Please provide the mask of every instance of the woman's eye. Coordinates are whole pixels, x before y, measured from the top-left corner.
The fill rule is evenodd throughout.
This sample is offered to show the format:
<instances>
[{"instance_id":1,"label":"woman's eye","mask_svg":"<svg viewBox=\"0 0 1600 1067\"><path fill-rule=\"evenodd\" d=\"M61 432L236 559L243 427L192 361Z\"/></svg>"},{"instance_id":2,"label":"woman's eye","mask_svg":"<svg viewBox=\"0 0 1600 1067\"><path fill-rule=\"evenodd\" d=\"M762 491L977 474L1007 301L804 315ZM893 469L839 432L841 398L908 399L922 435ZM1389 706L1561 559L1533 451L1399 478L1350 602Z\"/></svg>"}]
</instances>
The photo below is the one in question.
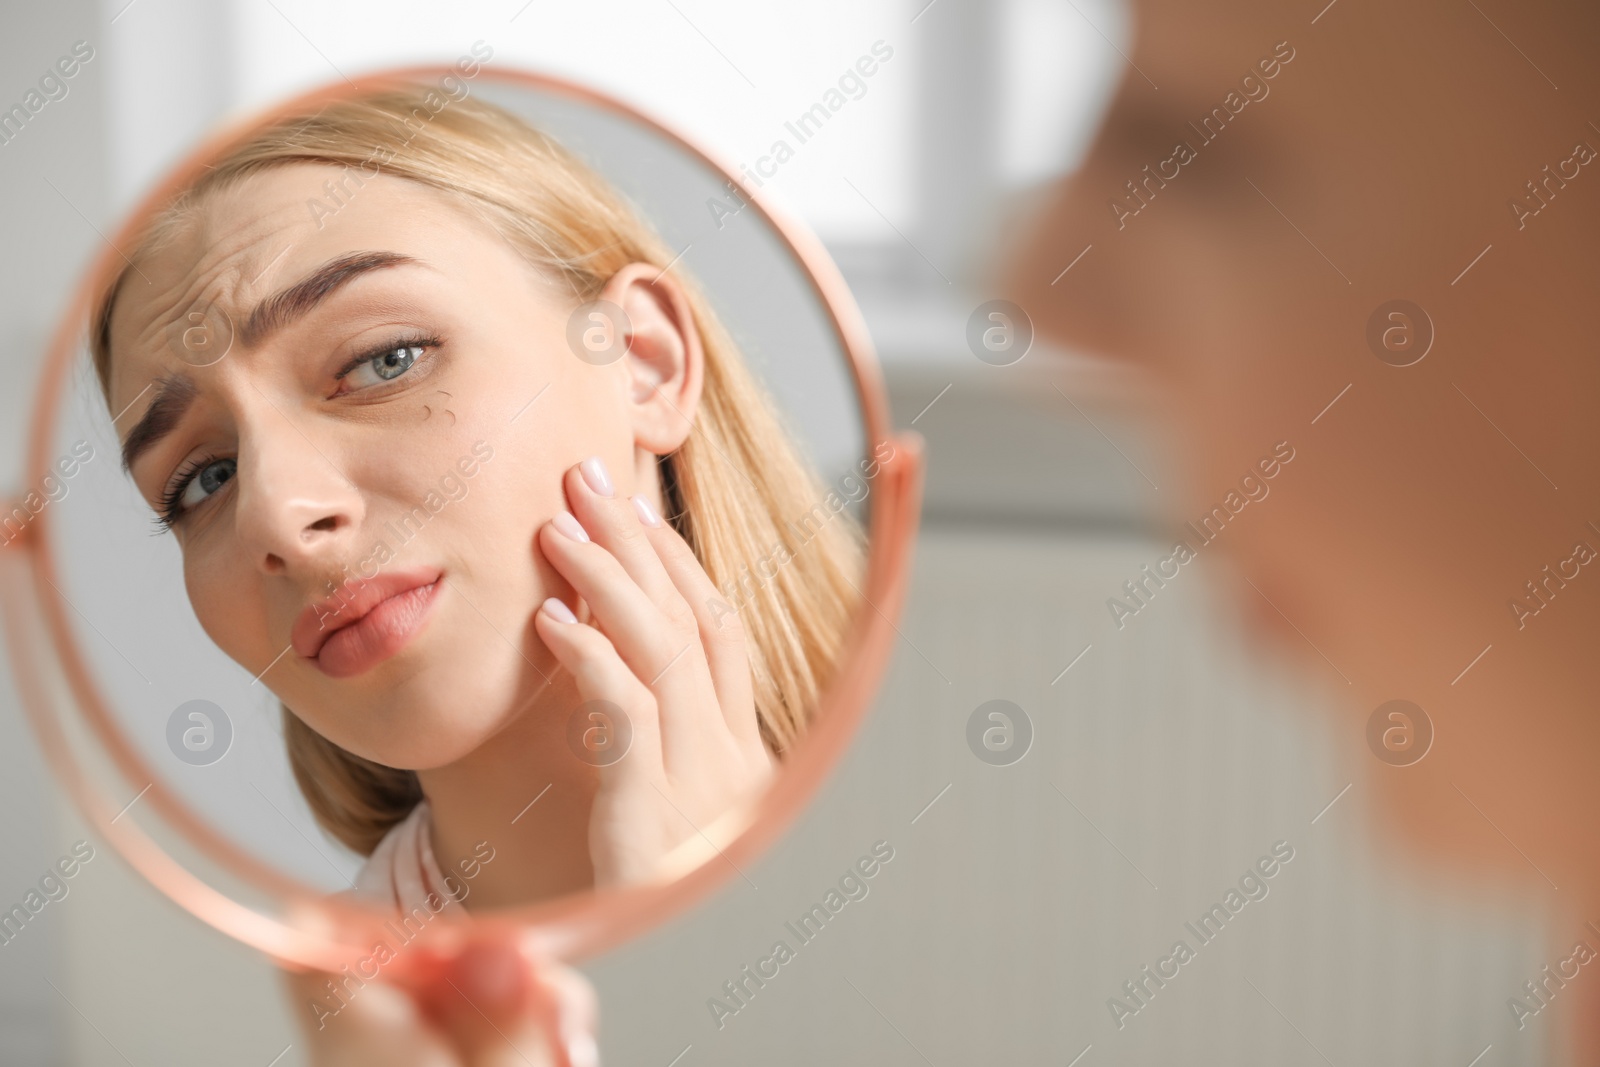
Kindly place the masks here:
<instances>
[{"instance_id":1,"label":"woman's eye","mask_svg":"<svg viewBox=\"0 0 1600 1067\"><path fill-rule=\"evenodd\" d=\"M404 374L424 353L424 346L417 344L405 344L393 347L356 365L347 376L356 380L352 383L356 387L390 381ZM369 371L377 381L363 380Z\"/></svg>"},{"instance_id":2,"label":"woman's eye","mask_svg":"<svg viewBox=\"0 0 1600 1067\"><path fill-rule=\"evenodd\" d=\"M205 499L219 490L234 477L237 467L237 462L233 457L209 462L194 473L183 487L177 501L180 510L186 510L202 503Z\"/></svg>"}]
</instances>

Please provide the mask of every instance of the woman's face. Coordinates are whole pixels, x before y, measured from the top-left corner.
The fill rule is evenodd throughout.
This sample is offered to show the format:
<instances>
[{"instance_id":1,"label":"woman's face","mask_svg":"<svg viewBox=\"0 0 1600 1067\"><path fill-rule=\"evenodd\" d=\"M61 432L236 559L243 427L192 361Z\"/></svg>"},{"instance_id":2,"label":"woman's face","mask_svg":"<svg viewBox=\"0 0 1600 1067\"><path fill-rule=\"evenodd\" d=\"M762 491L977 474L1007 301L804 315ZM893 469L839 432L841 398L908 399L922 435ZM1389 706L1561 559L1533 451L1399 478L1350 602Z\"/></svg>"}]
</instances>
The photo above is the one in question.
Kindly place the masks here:
<instances>
[{"instance_id":1,"label":"woman's face","mask_svg":"<svg viewBox=\"0 0 1600 1067\"><path fill-rule=\"evenodd\" d=\"M1596 199L1573 179L1523 227L1512 203L1536 204L1528 182L1597 140L1583 116L1559 103L1594 93L1573 41L1585 39L1576 10L1519 24L1517 44L1559 77L1559 94L1468 6L1315 4L1298 12L1259 0L1205 4L1143 0L1132 64L1084 166L1057 190L1012 267L1009 288L1049 337L1082 350L1115 355L1157 372L1188 484L1162 479L1162 500L1178 523L1203 516L1282 440L1297 456L1205 553L1232 552L1251 581L1225 585L1332 689L1350 694L1340 743L1360 751L1371 712L1395 697L1418 702L1439 725L1437 752L1404 772L1375 776L1395 825L1413 831L1411 845L1495 863L1519 861L1463 795L1515 828L1519 846L1546 864L1571 854L1576 813L1593 810L1595 590L1574 589L1525 627L1515 607L1543 572L1574 557L1574 541L1594 544L1592 503L1600 492L1594 400L1600 385L1587 314L1596 284ZM1408 366L1369 332L1396 298L1420 304L1436 332L1433 348Z\"/></svg>"},{"instance_id":2,"label":"woman's face","mask_svg":"<svg viewBox=\"0 0 1600 1067\"><path fill-rule=\"evenodd\" d=\"M1578 290L1594 275L1592 255L1558 228L1580 232L1592 214L1584 201L1563 191L1563 220L1539 233L1518 231L1506 199L1590 132L1576 115L1545 114L1553 91L1471 12L1441 29L1431 8L1400 4L1382 18L1330 6L1315 27L1298 14L1255 0L1200 5L1154 0L1139 4L1138 47L1102 130L1081 169L1059 189L1013 270L1011 288L1047 336L1081 350L1116 355L1159 372L1188 483L1162 496L1179 522L1202 516L1283 440L1298 457L1225 534L1258 588L1234 582L1243 603L1337 687L1349 679L1367 708L1395 695L1452 699L1451 679L1493 640L1497 658L1517 635L1507 602L1541 566L1589 533L1569 503L1594 485L1594 468L1566 458L1585 453L1596 373L1581 344ZM1391 365L1367 340L1371 322L1397 297L1421 304L1437 330L1437 345L1413 366ZM1068 275L1061 269L1088 245L1093 247ZM1483 152L1490 114L1495 151Z\"/></svg>"},{"instance_id":3,"label":"woman's face","mask_svg":"<svg viewBox=\"0 0 1600 1067\"><path fill-rule=\"evenodd\" d=\"M535 530L564 509L561 474L588 456L599 455L618 479L618 492L654 491L641 481L639 369L627 358L600 367L577 358L567 343L568 319L577 301L538 274L493 230L440 191L386 175L329 195L337 169L300 163L262 172L204 200L171 241L138 261L121 288L111 320L111 402L120 438L146 437L129 470L143 498L168 518L182 551L187 592L200 622L214 641L322 735L349 751L391 766L422 769L453 762L506 723L551 672L552 659L534 637L531 616L546 595L570 598L570 589L535 550Z\"/></svg>"}]
</instances>

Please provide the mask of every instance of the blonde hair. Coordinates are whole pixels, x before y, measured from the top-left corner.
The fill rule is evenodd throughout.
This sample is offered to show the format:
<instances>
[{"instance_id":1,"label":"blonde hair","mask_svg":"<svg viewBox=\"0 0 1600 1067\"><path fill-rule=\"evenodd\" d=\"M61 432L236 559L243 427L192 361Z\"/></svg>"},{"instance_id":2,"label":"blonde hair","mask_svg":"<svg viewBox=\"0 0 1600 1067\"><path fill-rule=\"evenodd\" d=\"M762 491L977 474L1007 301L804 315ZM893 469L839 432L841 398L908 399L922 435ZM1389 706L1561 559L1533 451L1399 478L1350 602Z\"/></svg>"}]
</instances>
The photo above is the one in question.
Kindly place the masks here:
<instances>
[{"instance_id":1,"label":"blonde hair","mask_svg":"<svg viewBox=\"0 0 1600 1067\"><path fill-rule=\"evenodd\" d=\"M864 556L861 530L846 512L816 523L824 488L789 440L772 404L697 287L677 267L704 351L704 383L694 430L675 452L657 459L670 523L689 543L713 583L737 604L750 653L755 708L765 745L780 760L803 734L821 693L834 674L854 609ZM294 163L370 168L444 191L487 220L531 262L572 287L574 305L594 299L614 272L635 261L667 269L676 256L622 197L594 172L553 140L499 107L468 98L447 100L422 86L388 87L329 103L313 115L284 119L249 134L169 203L146 229L133 262L157 247L207 195L263 170ZM293 773L320 826L364 856L423 799L416 772L384 766L346 751L315 732L284 704L284 734ZM109 404L111 357L108 321L126 266L103 296L90 337L95 369ZM751 581L753 565L791 555L772 575Z\"/></svg>"}]
</instances>

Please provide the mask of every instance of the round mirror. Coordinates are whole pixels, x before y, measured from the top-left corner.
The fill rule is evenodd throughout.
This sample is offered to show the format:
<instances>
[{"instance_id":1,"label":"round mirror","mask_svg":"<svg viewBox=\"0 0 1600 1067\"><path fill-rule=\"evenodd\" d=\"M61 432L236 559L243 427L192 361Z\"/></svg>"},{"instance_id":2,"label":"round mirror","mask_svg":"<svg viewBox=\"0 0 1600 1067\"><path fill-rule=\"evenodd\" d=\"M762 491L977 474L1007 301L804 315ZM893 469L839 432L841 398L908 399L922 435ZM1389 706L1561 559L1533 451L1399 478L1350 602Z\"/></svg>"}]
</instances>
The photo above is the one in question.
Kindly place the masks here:
<instances>
[{"instance_id":1,"label":"round mirror","mask_svg":"<svg viewBox=\"0 0 1600 1067\"><path fill-rule=\"evenodd\" d=\"M685 139L615 101L558 79L503 71L470 54L451 67L410 69L310 93L212 139L161 184L109 239L53 342L37 402L27 483L6 507L5 603L19 683L48 753L98 831L160 888L203 919L289 963L371 975L414 939L452 936L469 921L516 924L567 958L616 943L735 877L803 806L850 739L890 651L914 526L922 461L916 437L892 435L870 344L843 282L817 242Z\"/></svg>"}]
</instances>

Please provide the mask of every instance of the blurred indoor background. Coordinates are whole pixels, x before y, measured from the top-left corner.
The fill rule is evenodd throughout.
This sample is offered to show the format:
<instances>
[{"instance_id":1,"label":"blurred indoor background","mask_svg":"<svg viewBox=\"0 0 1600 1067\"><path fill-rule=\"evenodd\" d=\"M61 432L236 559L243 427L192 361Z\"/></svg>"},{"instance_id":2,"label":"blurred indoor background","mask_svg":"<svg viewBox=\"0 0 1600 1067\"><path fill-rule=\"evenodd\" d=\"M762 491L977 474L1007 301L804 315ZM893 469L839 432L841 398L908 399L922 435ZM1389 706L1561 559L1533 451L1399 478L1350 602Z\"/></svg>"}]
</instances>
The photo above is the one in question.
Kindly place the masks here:
<instances>
[{"instance_id":1,"label":"blurred indoor background","mask_svg":"<svg viewBox=\"0 0 1600 1067\"><path fill-rule=\"evenodd\" d=\"M1444 885L1376 835L1362 788L1359 739L1337 736L1313 684L1243 648L1236 621L1205 580L1177 584L1137 626L1109 628L1104 600L1169 546L1154 520L1156 488L1171 476L1171 445L1140 411L1135 382L1079 353L1035 351L1010 368L980 363L965 340L1003 225L1081 160L1125 65L1131 18L1110 0L823 0L801 5L748 5L719 0L502 1L455 4L246 0L114 0L9 6L0 35L0 101L10 102L76 40L96 50L69 93L0 153L7 255L0 264L0 318L7 330L0 477L18 483L36 365L71 283L127 207L213 123L331 79L406 62L451 61L479 39L493 46L495 64L525 64L590 82L669 120L733 161L750 162L876 41L893 49L867 87L767 187L819 233L853 285L883 362L897 422L927 438L929 481L915 575L888 680L854 747L797 826L741 880L644 939L584 965L602 994L602 1054L610 1065L930 1063L1444 1064L1527 1064L1564 1062L1557 1030L1514 1027L1504 1002L1544 965L1547 916L1529 901ZM63 901L0 952L0 1060L7 1064L301 1064L287 1005L266 962L181 913L103 850ZM0 693L0 900L13 901L85 830L49 777L8 685ZM895 860L794 965L719 1029L705 1004L879 838L894 846ZM1278 841L1295 850L1269 890L1120 1028L1107 1006ZM1035 724L1034 751L1009 768L974 760L964 736L972 709L993 698L1016 702Z\"/></svg>"}]
</instances>

